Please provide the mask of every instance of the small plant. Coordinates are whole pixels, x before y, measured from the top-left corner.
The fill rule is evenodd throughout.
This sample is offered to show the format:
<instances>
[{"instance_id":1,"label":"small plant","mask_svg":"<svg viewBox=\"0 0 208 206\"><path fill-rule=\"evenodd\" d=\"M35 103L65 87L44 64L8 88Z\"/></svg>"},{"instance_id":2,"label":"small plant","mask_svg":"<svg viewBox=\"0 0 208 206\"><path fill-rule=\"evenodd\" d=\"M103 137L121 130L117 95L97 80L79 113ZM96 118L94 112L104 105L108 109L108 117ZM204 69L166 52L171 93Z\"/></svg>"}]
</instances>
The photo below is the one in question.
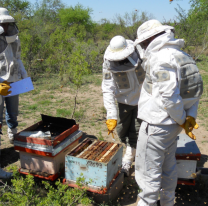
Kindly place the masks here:
<instances>
[{"instance_id":1,"label":"small plant","mask_svg":"<svg viewBox=\"0 0 208 206\"><path fill-rule=\"evenodd\" d=\"M101 130L99 133L99 137L98 138L99 140L104 141L104 137L102 135Z\"/></svg>"},{"instance_id":2,"label":"small plant","mask_svg":"<svg viewBox=\"0 0 208 206\"><path fill-rule=\"evenodd\" d=\"M33 175L28 175L24 178L20 175L18 171L16 166L12 166L7 168L13 171L13 178L11 181L12 185L9 185L7 182L5 183L0 180L1 187L0 188L0 202L4 205L16 206L17 205L25 205L48 206L54 205L59 206L74 206L77 204L88 205L93 201L87 197L87 184L82 174L80 178L77 179L78 188L70 188L66 185L62 184L59 180L55 182L55 185L50 183L51 182L43 181L41 187L35 183Z\"/></svg>"},{"instance_id":3,"label":"small plant","mask_svg":"<svg viewBox=\"0 0 208 206\"><path fill-rule=\"evenodd\" d=\"M83 76L89 74L90 74L89 64L88 63L85 56L83 56L83 52L80 46L76 46L78 47L71 53L70 60L70 62L67 69L67 74L70 74L70 80L75 87L76 89L74 100L74 106L71 118L74 118L77 104L77 98L78 92L83 82ZM62 69L59 74L63 77L65 73Z\"/></svg>"}]
</instances>

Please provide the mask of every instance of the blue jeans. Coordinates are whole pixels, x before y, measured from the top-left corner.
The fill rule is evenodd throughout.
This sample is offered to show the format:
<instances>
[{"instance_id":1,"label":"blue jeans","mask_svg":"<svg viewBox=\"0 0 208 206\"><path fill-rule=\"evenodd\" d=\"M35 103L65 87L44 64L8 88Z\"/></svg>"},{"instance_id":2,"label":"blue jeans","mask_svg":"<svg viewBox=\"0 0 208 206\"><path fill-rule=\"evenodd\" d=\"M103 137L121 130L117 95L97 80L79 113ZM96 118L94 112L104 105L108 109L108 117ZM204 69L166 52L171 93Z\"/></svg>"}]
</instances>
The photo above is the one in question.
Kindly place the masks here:
<instances>
[{"instance_id":1,"label":"blue jeans","mask_svg":"<svg viewBox=\"0 0 208 206\"><path fill-rule=\"evenodd\" d=\"M8 126L10 129L15 128L18 126L17 118L18 114L19 99L19 95L14 95L16 96L8 97L0 96L0 97L2 100L0 104L0 124L4 123L3 122L3 117L4 101L5 103L6 108L5 111L5 116L6 122Z\"/></svg>"}]
</instances>

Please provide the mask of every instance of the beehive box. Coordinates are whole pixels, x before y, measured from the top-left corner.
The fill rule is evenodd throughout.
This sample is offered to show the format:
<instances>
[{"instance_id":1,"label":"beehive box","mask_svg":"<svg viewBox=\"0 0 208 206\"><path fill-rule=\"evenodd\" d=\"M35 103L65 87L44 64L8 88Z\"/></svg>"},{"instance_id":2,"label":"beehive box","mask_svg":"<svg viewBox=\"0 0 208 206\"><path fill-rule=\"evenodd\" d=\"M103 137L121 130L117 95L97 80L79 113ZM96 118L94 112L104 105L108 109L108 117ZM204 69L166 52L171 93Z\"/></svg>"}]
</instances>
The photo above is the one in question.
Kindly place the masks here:
<instances>
[{"instance_id":1,"label":"beehive box","mask_svg":"<svg viewBox=\"0 0 208 206\"><path fill-rule=\"evenodd\" d=\"M178 178L181 179L193 179L196 177L196 173L197 161L199 161L201 157L201 154L199 149L195 141L185 134L179 134L178 137L176 154L177 166L178 174Z\"/></svg>"},{"instance_id":2,"label":"beehive box","mask_svg":"<svg viewBox=\"0 0 208 206\"><path fill-rule=\"evenodd\" d=\"M68 154L66 155L65 160L65 177L67 182L76 182L76 179L83 174L85 181L89 183L88 186L95 190L104 189L108 189L113 179L118 175L122 162L123 148L121 144L112 143L93 139L87 138L75 148Z\"/></svg>"},{"instance_id":3,"label":"beehive box","mask_svg":"<svg viewBox=\"0 0 208 206\"><path fill-rule=\"evenodd\" d=\"M60 143L54 147L50 146L31 144L19 143L19 142L14 144L19 147L23 148L19 152L20 156L21 168L23 168L38 172L44 172L50 174L55 174L59 172L63 169L64 169L65 163L65 155L68 153L75 147L79 144L79 140L80 140L82 136L82 132L80 131L75 131L74 133L70 135L66 138ZM26 151L30 151L29 153ZM33 151L32 153L30 152ZM40 155L37 154L42 154Z\"/></svg>"},{"instance_id":4,"label":"beehive box","mask_svg":"<svg viewBox=\"0 0 208 206\"><path fill-rule=\"evenodd\" d=\"M75 121L76 120L57 117L53 117L45 115L41 115L42 119L43 120L33 125L14 135L14 140L16 144L18 142L24 144L34 144L38 145L55 146L58 144L71 134L79 129L79 125L78 124L77 125ZM49 131L55 137L52 139L35 138L31 137L21 136L20 133L26 131L40 131L39 130L44 131L42 132ZM20 150L22 148L18 148L18 146L15 147L16 150Z\"/></svg>"}]
</instances>

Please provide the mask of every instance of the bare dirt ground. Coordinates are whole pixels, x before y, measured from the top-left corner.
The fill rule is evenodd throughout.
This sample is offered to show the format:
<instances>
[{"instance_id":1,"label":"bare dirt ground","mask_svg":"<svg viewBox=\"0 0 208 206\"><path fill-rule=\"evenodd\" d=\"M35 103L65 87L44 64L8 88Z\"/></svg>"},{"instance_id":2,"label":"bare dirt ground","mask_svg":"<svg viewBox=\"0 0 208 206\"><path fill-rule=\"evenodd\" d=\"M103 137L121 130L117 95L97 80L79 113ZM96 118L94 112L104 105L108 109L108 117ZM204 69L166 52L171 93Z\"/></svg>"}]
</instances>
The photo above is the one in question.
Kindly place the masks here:
<instances>
[{"instance_id":1,"label":"bare dirt ground","mask_svg":"<svg viewBox=\"0 0 208 206\"><path fill-rule=\"evenodd\" d=\"M40 113L56 116L58 111L56 109L66 109L73 108L74 102L74 90L68 87L59 88L56 90L44 89L39 89L40 85L35 83L36 90L40 90L38 93L32 92L20 96L20 106L19 108L20 112L18 118L19 124L18 131L20 131L39 121L40 121ZM111 136L107 134L107 129L105 123L105 110L103 106L103 101L102 97L101 86L92 82L87 84L82 87L78 94L77 102L77 111L82 111L83 115L79 116L76 120L79 124L81 130L88 135L97 137L99 139L109 141L113 141ZM176 192L176 206L186 205L187 206L204 205L208 204L207 196L203 195L206 190L208 195L208 184L201 180L198 180L195 186L178 185ZM139 199L137 195L139 189L135 181L134 164L131 169L131 173L130 177L126 178L125 177L124 186L120 194L119 198L109 205L121 205L136 206ZM7 128L4 122L1 146L1 166L6 169L11 165L16 165L20 168L19 152L15 151L13 145L9 143L7 135ZM198 166L203 166L208 168L208 131L201 125L199 129L194 131L197 138L196 142L201 152L202 156L201 160L198 164ZM118 135L115 135L115 141L119 143ZM95 76L94 78L102 79L102 76ZM199 118L198 121L199 125L203 123ZM69 118L71 116L63 116Z\"/></svg>"}]
</instances>

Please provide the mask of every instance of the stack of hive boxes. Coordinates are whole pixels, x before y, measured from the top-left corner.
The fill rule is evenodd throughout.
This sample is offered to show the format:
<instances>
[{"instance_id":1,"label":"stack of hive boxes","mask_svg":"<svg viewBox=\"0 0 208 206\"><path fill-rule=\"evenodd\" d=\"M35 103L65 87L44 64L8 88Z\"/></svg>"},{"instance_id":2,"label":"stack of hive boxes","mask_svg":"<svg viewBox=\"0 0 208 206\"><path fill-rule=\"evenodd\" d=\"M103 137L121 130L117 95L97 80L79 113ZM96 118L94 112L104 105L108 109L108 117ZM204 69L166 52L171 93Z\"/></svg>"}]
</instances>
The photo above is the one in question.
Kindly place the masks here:
<instances>
[{"instance_id":1,"label":"stack of hive boxes","mask_svg":"<svg viewBox=\"0 0 208 206\"><path fill-rule=\"evenodd\" d=\"M64 172L65 162L65 155L71 151L74 147L78 145L80 140L82 136L82 132L78 130L79 126L73 119L69 119L53 117L42 115L42 119L43 120L16 134L14 140L14 146L15 150L19 150L21 166L20 173L27 174L29 173L37 177L47 179L52 181L59 177L62 172ZM41 135L37 136L41 133Z\"/></svg>"},{"instance_id":2,"label":"stack of hive boxes","mask_svg":"<svg viewBox=\"0 0 208 206\"><path fill-rule=\"evenodd\" d=\"M178 135L177 145L176 156L177 163L178 177L178 184L195 185L195 181L197 168L197 162L200 161L201 155L200 151L195 141L185 134L182 133Z\"/></svg>"}]
</instances>

